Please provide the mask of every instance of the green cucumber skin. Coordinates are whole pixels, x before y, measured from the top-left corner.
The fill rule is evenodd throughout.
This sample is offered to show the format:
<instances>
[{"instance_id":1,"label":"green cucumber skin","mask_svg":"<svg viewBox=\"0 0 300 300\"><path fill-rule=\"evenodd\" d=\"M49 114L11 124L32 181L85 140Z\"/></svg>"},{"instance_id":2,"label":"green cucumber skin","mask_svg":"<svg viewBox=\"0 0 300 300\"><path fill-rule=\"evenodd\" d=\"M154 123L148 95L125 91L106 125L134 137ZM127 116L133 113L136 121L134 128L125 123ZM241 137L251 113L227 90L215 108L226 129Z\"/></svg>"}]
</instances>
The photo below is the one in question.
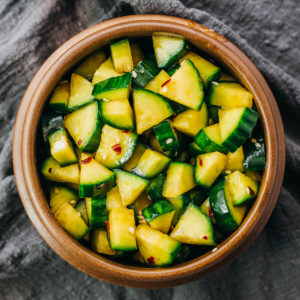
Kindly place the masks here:
<instances>
[{"instance_id":1,"label":"green cucumber skin","mask_svg":"<svg viewBox=\"0 0 300 300\"><path fill-rule=\"evenodd\" d=\"M209 116L212 118L215 123L218 123L219 121L218 111L220 108L219 106L213 105L208 105Z\"/></svg>"},{"instance_id":2,"label":"green cucumber skin","mask_svg":"<svg viewBox=\"0 0 300 300\"><path fill-rule=\"evenodd\" d=\"M164 214L171 212L175 210L175 208L169 201L165 200L161 200L151 204L145 208L142 212L145 218L148 223L155 219L156 218Z\"/></svg>"},{"instance_id":3,"label":"green cucumber skin","mask_svg":"<svg viewBox=\"0 0 300 300\"><path fill-rule=\"evenodd\" d=\"M180 64L177 64L175 65L166 71L169 76L172 76L176 71L176 70L180 68Z\"/></svg>"},{"instance_id":4,"label":"green cucumber skin","mask_svg":"<svg viewBox=\"0 0 300 300\"><path fill-rule=\"evenodd\" d=\"M166 176L165 174L160 174L154 179L152 181L148 187L147 187L146 191L150 200L154 202L163 199L162 192L164 183Z\"/></svg>"},{"instance_id":5,"label":"green cucumber skin","mask_svg":"<svg viewBox=\"0 0 300 300\"><path fill-rule=\"evenodd\" d=\"M61 129L63 126L63 116L61 115L45 112L42 117L41 119L42 133L44 142L48 144L49 146L48 135L49 135L55 131Z\"/></svg>"},{"instance_id":6,"label":"green cucumber skin","mask_svg":"<svg viewBox=\"0 0 300 300\"><path fill-rule=\"evenodd\" d=\"M225 179L223 178L215 184L209 192L209 200L210 206L217 223L223 231L227 232L231 232L237 229L239 226L236 222L232 217L228 208L225 197L224 187L225 183Z\"/></svg>"},{"instance_id":7,"label":"green cucumber skin","mask_svg":"<svg viewBox=\"0 0 300 300\"><path fill-rule=\"evenodd\" d=\"M243 146L244 156L245 158L243 163L245 170L250 171L261 171L265 170L266 164L266 156L264 139L261 137L257 138L256 139L257 143L259 143L261 147L257 147L251 140L251 139L247 140Z\"/></svg>"},{"instance_id":8,"label":"green cucumber skin","mask_svg":"<svg viewBox=\"0 0 300 300\"><path fill-rule=\"evenodd\" d=\"M209 152L214 152L216 151L227 154L227 150L221 145L219 145L214 142L208 137L203 129L201 129L196 135L194 139L194 140L199 147L203 149L206 153Z\"/></svg>"},{"instance_id":9,"label":"green cucumber skin","mask_svg":"<svg viewBox=\"0 0 300 300\"><path fill-rule=\"evenodd\" d=\"M214 81L218 81L221 75L221 69L219 68L208 78L207 79L207 84L206 89L210 89L211 85L212 82Z\"/></svg>"},{"instance_id":10,"label":"green cucumber skin","mask_svg":"<svg viewBox=\"0 0 300 300\"><path fill-rule=\"evenodd\" d=\"M79 200L75 207L75 209L79 212L86 223L88 226L89 224L88 218L85 202L85 200L81 199L83 200Z\"/></svg>"},{"instance_id":11,"label":"green cucumber skin","mask_svg":"<svg viewBox=\"0 0 300 300\"><path fill-rule=\"evenodd\" d=\"M150 80L151 80L158 74L160 70L157 66L155 61L149 60L144 60L139 63L134 69L136 76L132 78L135 85L141 88L144 88Z\"/></svg>"},{"instance_id":12,"label":"green cucumber skin","mask_svg":"<svg viewBox=\"0 0 300 300\"><path fill-rule=\"evenodd\" d=\"M48 106L51 111L55 113L65 115L69 113L69 111L68 106L64 103L49 103Z\"/></svg>"},{"instance_id":13,"label":"green cucumber skin","mask_svg":"<svg viewBox=\"0 0 300 300\"><path fill-rule=\"evenodd\" d=\"M106 227L106 222L108 219L108 213L106 205L106 196L102 197L96 198L91 198L91 222L90 226L95 229L104 228Z\"/></svg>"},{"instance_id":14,"label":"green cucumber skin","mask_svg":"<svg viewBox=\"0 0 300 300\"><path fill-rule=\"evenodd\" d=\"M175 116L180 113L185 111L189 108L185 106L169 99L168 100L169 104L174 112L174 116Z\"/></svg>"},{"instance_id":15,"label":"green cucumber skin","mask_svg":"<svg viewBox=\"0 0 300 300\"><path fill-rule=\"evenodd\" d=\"M186 193L185 193L175 198L179 198L180 197L182 205L181 209L179 211L177 215L175 212L175 214L172 221L172 225L176 225L182 214L183 214L190 202L190 200L188 192Z\"/></svg>"},{"instance_id":16,"label":"green cucumber skin","mask_svg":"<svg viewBox=\"0 0 300 300\"><path fill-rule=\"evenodd\" d=\"M188 149L188 150L192 155L197 156L200 154L208 153L205 150L201 149L201 147L197 144L194 142L193 142L189 144Z\"/></svg>"},{"instance_id":17,"label":"green cucumber skin","mask_svg":"<svg viewBox=\"0 0 300 300\"><path fill-rule=\"evenodd\" d=\"M189 192L188 191L189 200L190 198L190 203L195 204L197 206L201 206L202 203L207 199L208 195L207 191L205 190L200 190L196 189L198 190L193 190Z\"/></svg>"},{"instance_id":18,"label":"green cucumber skin","mask_svg":"<svg viewBox=\"0 0 300 300\"><path fill-rule=\"evenodd\" d=\"M222 146L230 152L234 152L248 139L252 132L257 122L259 117L258 113L254 110L250 108L246 107L238 125L238 128L235 129L227 139L222 142Z\"/></svg>"}]
</instances>

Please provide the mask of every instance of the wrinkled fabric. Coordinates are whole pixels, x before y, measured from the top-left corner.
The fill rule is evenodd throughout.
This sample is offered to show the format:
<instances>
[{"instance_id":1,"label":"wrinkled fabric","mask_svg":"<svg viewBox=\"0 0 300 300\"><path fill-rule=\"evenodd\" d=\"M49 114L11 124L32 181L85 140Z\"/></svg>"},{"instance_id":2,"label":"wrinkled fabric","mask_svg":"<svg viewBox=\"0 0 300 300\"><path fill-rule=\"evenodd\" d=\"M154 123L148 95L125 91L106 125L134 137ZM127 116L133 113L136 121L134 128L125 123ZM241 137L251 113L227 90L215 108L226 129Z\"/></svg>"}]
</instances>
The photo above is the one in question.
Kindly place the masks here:
<instances>
[{"instance_id":1,"label":"wrinkled fabric","mask_svg":"<svg viewBox=\"0 0 300 300\"><path fill-rule=\"evenodd\" d=\"M164 299L300 299L299 281L300 275L300 184L300 123L299 119L300 109L300 1L293 0L187 0L182 3L176 0L128 0L121 2L110 0L1 0L0 13L0 177L0 299ZM287 154L286 175L277 205L266 227L254 243L231 264L207 278L185 285L170 289L156 290L141 290L114 285L94 279L72 267L51 250L32 226L22 206L16 188L13 174L11 157L12 133L17 109L26 88L35 73L48 56L67 39L84 29L98 22L114 17L135 13L158 13L192 19L219 32L234 43L251 58L267 80L277 100L283 119L286 134Z\"/></svg>"}]
</instances>

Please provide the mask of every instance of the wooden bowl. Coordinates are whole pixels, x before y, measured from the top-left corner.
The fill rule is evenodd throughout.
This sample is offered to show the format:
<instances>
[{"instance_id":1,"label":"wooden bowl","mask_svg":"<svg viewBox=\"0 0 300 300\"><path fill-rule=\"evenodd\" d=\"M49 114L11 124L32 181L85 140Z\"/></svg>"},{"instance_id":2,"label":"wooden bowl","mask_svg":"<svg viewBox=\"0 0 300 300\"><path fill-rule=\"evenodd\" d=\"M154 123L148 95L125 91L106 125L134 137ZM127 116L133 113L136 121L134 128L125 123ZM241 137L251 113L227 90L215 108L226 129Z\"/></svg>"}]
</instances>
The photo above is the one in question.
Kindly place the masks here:
<instances>
[{"instance_id":1,"label":"wooden bowl","mask_svg":"<svg viewBox=\"0 0 300 300\"><path fill-rule=\"evenodd\" d=\"M36 229L54 251L73 266L90 275L109 282L129 286L143 288L156 288L169 287L186 283L204 277L229 263L248 247L262 230L270 216L276 203L282 183L285 164L285 143L283 126L280 114L272 92L261 74L253 64L239 49L226 39L212 30L189 20L161 15L137 15L123 17L103 22L85 30L67 41L50 56L35 75L27 89L20 105L15 125L13 143L13 162L16 181L19 193L26 211ZM42 189L36 166L36 136L39 119L43 108L51 92L65 73L77 63L95 50L107 44L114 39L122 37L128 37L151 36L154 31L161 31L183 35L189 42L208 54L238 79L254 96L255 103L261 116L265 137L267 156L267 162L261 185L259 194L240 227L218 246L216 252L209 252L195 259L182 264L163 268L146 268L123 265L98 255L71 238L58 224L50 211L47 200Z\"/></svg>"}]
</instances>

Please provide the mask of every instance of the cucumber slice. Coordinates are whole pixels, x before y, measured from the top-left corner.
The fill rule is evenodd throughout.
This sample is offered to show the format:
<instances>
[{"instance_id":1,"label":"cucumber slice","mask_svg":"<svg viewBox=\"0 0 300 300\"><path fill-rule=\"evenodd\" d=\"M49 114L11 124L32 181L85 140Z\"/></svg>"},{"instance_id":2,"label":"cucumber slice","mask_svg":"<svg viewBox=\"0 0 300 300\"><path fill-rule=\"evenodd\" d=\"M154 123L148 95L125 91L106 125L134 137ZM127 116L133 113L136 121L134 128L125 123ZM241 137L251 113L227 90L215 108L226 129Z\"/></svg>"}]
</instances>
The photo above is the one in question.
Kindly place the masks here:
<instances>
[{"instance_id":1,"label":"cucumber slice","mask_svg":"<svg viewBox=\"0 0 300 300\"><path fill-rule=\"evenodd\" d=\"M147 206L143 211L143 214L147 222L151 227L164 233L168 233L169 230L172 222L173 217L175 213L175 208L169 201L165 200L161 200Z\"/></svg>"},{"instance_id":2,"label":"cucumber slice","mask_svg":"<svg viewBox=\"0 0 300 300\"><path fill-rule=\"evenodd\" d=\"M170 236L175 239L183 243L199 245L207 245L211 246L216 244L214 238L214 233L211 220L207 215L203 213L199 207L193 204L189 204L189 205L179 220L173 231L171 232Z\"/></svg>"},{"instance_id":3,"label":"cucumber slice","mask_svg":"<svg viewBox=\"0 0 300 300\"><path fill-rule=\"evenodd\" d=\"M202 149L206 152L212 152L216 151L224 153L227 153L227 151L222 145L222 140L220 130L220 124L218 123L201 129L196 135L194 139L195 139L195 141L200 147Z\"/></svg>"},{"instance_id":4,"label":"cucumber slice","mask_svg":"<svg viewBox=\"0 0 300 300\"><path fill-rule=\"evenodd\" d=\"M79 199L78 194L76 193L70 188L64 186L56 185L55 185L50 188L50 206L52 213L56 214L55 213L63 204L68 203L72 206L74 207Z\"/></svg>"},{"instance_id":5,"label":"cucumber slice","mask_svg":"<svg viewBox=\"0 0 300 300\"><path fill-rule=\"evenodd\" d=\"M200 110L201 111L192 110L190 109L183 112L176 116L173 121L172 124L178 131L183 132L183 133L193 137L203 128L207 126L208 126L208 112L207 107L205 103L204 102Z\"/></svg>"},{"instance_id":6,"label":"cucumber slice","mask_svg":"<svg viewBox=\"0 0 300 300\"><path fill-rule=\"evenodd\" d=\"M219 109L220 128L220 132L222 140L222 144L228 151L233 152L237 150L247 139L251 134L256 124L259 117L258 113L254 110L250 108L246 107L241 107L239 108L234 108L223 110Z\"/></svg>"},{"instance_id":7,"label":"cucumber slice","mask_svg":"<svg viewBox=\"0 0 300 300\"><path fill-rule=\"evenodd\" d=\"M121 196L119 190L117 186L108 191L106 198L107 196L106 202L107 210L110 212L112 208L117 207L124 207L123 204Z\"/></svg>"},{"instance_id":8,"label":"cucumber slice","mask_svg":"<svg viewBox=\"0 0 300 300\"><path fill-rule=\"evenodd\" d=\"M75 142L79 149L83 152L93 153L97 148L99 144L101 135L101 129L103 125L102 121L100 120L98 102L96 101L78 110L71 113L64 118L64 125L67 130Z\"/></svg>"},{"instance_id":9,"label":"cucumber slice","mask_svg":"<svg viewBox=\"0 0 300 300\"><path fill-rule=\"evenodd\" d=\"M78 163L64 167L61 167L57 161L53 158L49 157L43 163L41 172L46 179L50 181L60 182L71 183L79 184L80 175Z\"/></svg>"},{"instance_id":10,"label":"cucumber slice","mask_svg":"<svg viewBox=\"0 0 300 300\"><path fill-rule=\"evenodd\" d=\"M258 190L258 186L257 182L238 171L236 171L225 177L227 178L226 179L229 192L231 196L232 200L234 206L238 206L243 205L249 201L257 196Z\"/></svg>"},{"instance_id":11,"label":"cucumber slice","mask_svg":"<svg viewBox=\"0 0 300 300\"><path fill-rule=\"evenodd\" d=\"M207 60L201 57L193 52L188 52L179 62L181 63L186 60L191 60L198 71L203 82L205 89L209 86L211 82L218 79L220 75L221 71L221 69L213 64Z\"/></svg>"},{"instance_id":12,"label":"cucumber slice","mask_svg":"<svg viewBox=\"0 0 300 300\"><path fill-rule=\"evenodd\" d=\"M219 117L218 113L220 108L219 106L210 105L208 106L209 114L210 118L216 123L220 122L219 121Z\"/></svg>"},{"instance_id":13,"label":"cucumber slice","mask_svg":"<svg viewBox=\"0 0 300 300\"><path fill-rule=\"evenodd\" d=\"M117 181L117 183L124 207L130 204L137 199L146 188L148 186L149 182L149 181L143 178L131 173L125 172L127 171L120 170L116 169L118 170L115 170Z\"/></svg>"},{"instance_id":14,"label":"cucumber slice","mask_svg":"<svg viewBox=\"0 0 300 300\"><path fill-rule=\"evenodd\" d=\"M177 241L165 234L157 230L156 230L145 224L140 224L136 230L136 235L139 251L143 258L146 263L151 266L164 266L172 263L177 255L181 248L181 244Z\"/></svg>"},{"instance_id":15,"label":"cucumber slice","mask_svg":"<svg viewBox=\"0 0 300 300\"><path fill-rule=\"evenodd\" d=\"M264 138L260 137L248 139L243 146L245 158L243 164L245 170L259 171L263 171L265 169L266 165L266 158L265 147Z\"/></svg>"},{"instance_id":16,"label":"cucumber slice","mask_svg":"<svg viewBox=\"0 0 300 300\"><path fill-rule=\"evenodd\" d=\"M104 194L115 185L115 174L100 164L90 156L86 155L87 154L82 153L80 163L81 167L80 178L80 184L79 193L80 197L94 197L99 196Z\"/></svg>"},{"instance_id":17,"label":"cucumber slice","mask_svg":"<svg viewBox=\"0 0 300 300\"><path fill-rule=\"evenodd\" d=\"M188 191L188 195L190 202L198 206L201 206L207 197L208 193L207 194L207 190L203 189L195 189L189 192Z\"/></svg>"},{"instance_id":18,"label":"cucumber slice","mask_svg":"<svg viewBox=\"0 0 300 300\"><path fill-rule=\"evenodd\" d=\"M198 71L190 60L186 60L180 67L172 76L170 81L165 84L160 90L159 93L168 98L172 100L188 107L196 110L200 110L204 100L204 96L203 85L199 75Z\"/></svg>"},{"instance_id":19,"label":"cucumber slice","mask_svg":"<svg viewBox=\"0 0 300 300\"><path fill-rule=\"evenodd\" d=\"M186 193L174 198L169 198L168 200L172 203L175 208L175 213L173 217L172 223L173 227L175 227L179 219L184 212L189 203L190 200L187 193Z\"/></svg>"},{"instance_id":20,"label":"cucumber slice","mask_svg":"<svg viewBox=\"0 0 300 300\"><path fill-rule=\"evenodd\" d=\"M143 60L143 55L142 51L140 47L137 43L130 43L130 46L132 57L134 67L137 66L138 63Z\"/></svg>"},{"instance_id":21,"label":"cucumber slice","mask_svg":"<svg viewBox=\"0 0 300 300\"><path fill-rule=\"evenodd\" d=\"M195 141L191 143L190 142L188 149L191 154L196 156L200 154L206 153L205 149L204 151Z\"/></svg>"},{"instance_id":22,"label":"cucumber slice","mask_svg":"<svg viewBox=\"0 0 300 300\"><path fill-rule=\"evenodd\" d=\"M223 170L225 166L227 159L226 155L219 152L210 152L212 153L201 154L196 158L195 175L195 177L197 184L205 188L210 188L221 173Z\"/></svg>"},{"instance_id":23,"label":"cucumber slice","mask_svg":"<svg viewBox=\"0 0 300 300\"><path fill-rule=\"evenodd\" d=\"M158 75L157 75L146 84L145 89L152 91L156 93L158 93L162 85L170 79L170 77L167 72L166 72L163 70L161 70Z\"/></svg>"},{"instance_id":24,"label":"cucumber slice","mask_svg":"<svg viewBox=\"0 0 300 300\"><path fill-rule=\"evenodd\" d=\"M92 94L93 87L90 81L89 81L83 77L77 74L73 73L71 76L70 87L70 94L68 104L68 110L71 111L75 110L93 101L94 99L93 95Z\"/></svg>"},{"instance_id":25,"label":"cucumber slice","mask_svg":"<svg viewBox=\"0 0 300 300\"><path fill-rule=\"evenodd\" d=\"M84 220L87 225L89 225L89 217L88 215L86 206L85 201L83 198L82 200L78 201L78 202L75 207L76 210Z\"/></svg>"},{"instance_id":26,"label":"cucumber slice","mask_svg":"<svg viewBox=\"0 0 300 300\"><path fill-rule=\"evenodd\" d=\"M50 150L51 154L53 157L62 167L70 165L78 162L78 158L75 149L70 141L64 128L58 129L60 130L55 131L48 136L48 138L50 145Z\"/></svg>"},{"instance_id":27,"label":"cucumber slice","mask_svg":"<svg viewBox=\"0 0 300 300\"><path fill-rule=\"evenodd\" d=\"M99 67L105 60L106 59L105 54L101 49L100 51L98 51L88 57L76 68L74 72L79 75L80 75L90 81L93 79L94 74Z\"/></svg>"},{"instance_id":28,"label":"cucumber slice","mask_svg":"<svg viewBox=\"0 0 300 300\"><path fill-rule=\"evenodd\" d=\"M213 215L213 213L210 207L209 198L207 198L202 204L200 207L200 208L202 211L204 213L210 218L213 224L216 224L216 221Z\"/></svg>"},{"instance_id":29,"label":"cucumber slice","mask_svg":"<svg viewBox=\"0 0 300 300\"><path fill-rule=\"evenodd\" d=\"M108 168L115 168L123 165L132 155L134 151L137 140L137 134L117 129L114 128L108 125L104 125L102 129L101 140L98 148L96 154L95 159L100 163Z\"/></svg>"},{"instance_id":30,"label":"cucumber slice","mask_svg":"<svg viewBox=\"0 0 300 300\"><path fill-rule=\"evenodd\" d=\"M111 78L120 76L121 74L118 73L114 68L113 62L111 57L109 57L106 61L102 63L98 69L96 70L93 77L92 84L94 86L98 83L108 79Z\"/></svg>"},{"instance_id":31,"label":"cucumber slice","mask_svg":"<svg viewBox=\"0 0 300 300\"><path fill-rule=\"evenodd\" d=\"M241 223L247 211L247 206L243 206L237 207L234 206L230 194L226 185L226 181L223 177L220 181L215 184L209 192L209 200L211 209L214 217L221 230L225 232L231 232L237 229Z\"/></svg>"},{"instance_id":32,"label":"cucumber slice","mask_svg":"<svg viewBox=\"0 0 300 300\"><path fill-rule=\"evenodd\" d=\"M136 234L136 229L135 222L134 213L132 209L122 208L113 208L109 214L109 230L110 244L112 249L115 250L126 251L130 251L137 250L136 239L135 232Z\"/></svg>"},{"instance_id":33,"label":"cucumber slice","mask_svg":"<svg viewBox=\"0 0 300 300\"><path fill-rule=\"evenodd\" d=\"M225 170L225 174L227 174L234 171L241 171L241 173L244 169L243 165L244 159L243 147L241 146L234 152L233 153L229 152L227 155L227 161L224 170Z\"/></svg>"},{"instance_id":34,"label":"cucumber slice","mask_svg":"<svg viewBox=\"0 0 300 300\"><path fill-rule=\"evenodd\" d=\"M117 100L128 99L129 97L130 88L131 84L131 74L128 74L128 73L121 76L110 78L100 82L96 84L95 85L92 92L92 95L97 99Z\"/></svg>"},{"instance_id":35,"label":"cucumber slice","mask_svg":"<svg viewBox=\"0 0 300 300\"><path fill-rule=\"evenodd\" d=\"M252 101L253 97L251 93L249 92L238 83L234 82L213 82L211 85L208 100L211 105L215 105L223 108L246 107L252 108Z\"/></svg>"},{"instance_id":36,"label":"cucumber slice","mask_svg":"<svg viewBox=\"0 0 300 300\"><path fill-rule=\"evenodd\" d=\"M50 99L48 106L51 111L58 113L67 114L68 112L68 104L70 93L70 85L67 81L63 81L56 87Z\"/></svg>"},{"instance_id":37,"label":"cucumber slice","mask_svg":"<svg viewBox=\"0 0 300 300\"><path fill-rule=\"evenodd\" d=\"M96 229L98 230L93 230L91 242L91 248L96 252L101 254L110 255L115 255L116 253L116 251L112 250L108 239L107 232L103 229Z\"/></svg>"},{"instance_id":38,"label":"cucumber slice","mask_svg":"<svg viewBox=\"0 0 300 300\"><path fill-rule=\"evenodd\" d=\"M176 70L180 68L180 64L177 64L175 65L169 69L167 71L168 75L171 76L176 72Z\"/></svg>"},{"instance_id":39,"label":"cucumber slice","mask_svg":"<svg viewBox=\"0 0 300 300\"><path fill-rule=\"evenodd\" d=\"M69 204L65 203L56 211L55 216L55 217L58 222L64 229L66 231L74 238L78 240L85 236L89 229L88 228L84 220L79 216L77 211Z\"/></svg>"},{"instance_id":40,"label":"cucumber slice","mask_svg":"<svg viewBox=\"0 0 300 300\"><path fill-rule=\"evenodd\" d=\"M144 221L144 216L143 218L142 212L145 208L151 204L151 202L148 197L146 192L143 192L135 201L128 206L128 208L133 209L135 214L136 219L137 222L141 222Z\"/></svg>"},{"instance_id":41,"label":"cucumber slice","mask_svg":"<svg viewBox=\"0 0 300 300\"><path fill-rule=\"evenodd\" d=\"M164 35L160 33L154 33L152 37L154 50L158 67L163 68L168 68L174 64L177 60L185 54L187 47L187 42L182 38L178 36Z\"/></svg>"},{"instance_id":42,"label":"cucumber slice","mask_svg":"<svg viewBox=\"0 0 300 300\"><path fill-rule=\"evenodd\" d=\"M137 164L139 160L145 151L147 149L145 145L141 143L137 143L137 144L132 155L128 161L124 164L123 169L127 171L129 171L134 168Z\"/></svg>"},{"instance_id":43,"label":"cucumber slice","mask_svg":"<svg viewBox=\"0 0 300 300\"><path fill-rule=\"evenodd\" d=\"M137 166L133 169L131 170L135 173L140 176L147 178L152 178L159 174L160 173L168 166L171 161L172 160L168 157L158 152L148 149L145 150L145 151L138 162Z\"/></svg>"},{"instance_id":44,"label":"cucumber slice","mask_svg":"<svg viewBox=\"0 0 300 300\"><path fill-rule=\"evenodd\" d=\"M119 41L111 43L110 46L111 55L113 62L115 70L119 73L126 72L131 72L133 69L133 63L130 45L128 39L124 39Z\"/></svg>"},{"instance_id":45,"label":"cucumber slice","mask_svg":"<svg viewBox=\"0 0 300 300\"><path fill-rule=\"evenodd\" d=\"M143 61L142 61L137 65L132 73L133 79L134 84L137 86L142 88L146 86L150 80L151 81L158 74L160 70L158 69L156 64L154 61L150 60L145 60Z\"/></svg>"},{"instance_id":46,"label":"cucumber slice","mask_svg":"<svg viewBox=\"0 0 300 300\"><path fill-rule=\"evenodd\" d=\"M128 100L126 99L122 99L124 100L104 101L105 100L100 101L100 107L101 117L104 122L105 123L113 127L120 129L129 130L133 130L134 126L133 116L133 112Z\"/></svg>"},{"instance_id":47,"label":"cucumber slice","mask_svg":"<svg viewBox=\"0 0 300 300\"><path fill-rule=\"evenodd\" d=\"M162 195L166 198L174 198L192 189L197 185L194 179L194 174L193 166L187 163L179 162L172 162L169 167L167 171L167 176L164 184L163 191Z\"/></svg>"},{"instance_id":48,"label":"cucumber slice","mask_svg":"<svg viewBox=\"0 0 300 300\"><path fill-rule=\"evenodd\" d=\"M106 223L108 219L108 212L106 206L106 196L101 196L103 197L91 198L85 198L85 204L86 206L89 223L91 229L98 228L102 228L106 226Z\"/></svg>"},{"instance_id":49,"label":"cucumber slice","mask_svg":"<svg viewBox=\"0 0 300 300\"><path fill-rule=\"evenodd\" d=\"M159 175L151 181L150 185L147 187L146 191L151 201L155 202L160 200L163 199L162 193L163 189L163 187L166 176L165 174L161 174Z\"/></svg>"},{"instance_id":50,"label":"cucumber slice","mask_svg":"<svg viewBox=\"0 0 300 300\"><path fill-rule=\"evenodd\" d=\"M63 127L63 116L51 113L46 112L42 114L41 120L41 124L42 130L43 140L47 145L49 144L48 137L51 133Z\"/></svg>"}]
</instances>

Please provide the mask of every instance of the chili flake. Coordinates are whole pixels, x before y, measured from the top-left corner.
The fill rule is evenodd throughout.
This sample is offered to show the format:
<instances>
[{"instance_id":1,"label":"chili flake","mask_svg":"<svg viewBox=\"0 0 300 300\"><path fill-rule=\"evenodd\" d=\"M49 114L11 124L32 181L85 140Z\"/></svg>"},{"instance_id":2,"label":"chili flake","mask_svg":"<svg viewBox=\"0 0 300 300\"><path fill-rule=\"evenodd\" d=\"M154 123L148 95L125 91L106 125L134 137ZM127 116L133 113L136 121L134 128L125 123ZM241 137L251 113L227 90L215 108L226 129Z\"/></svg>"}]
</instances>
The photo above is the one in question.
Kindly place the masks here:
<instances>
[{"instance_id":1,"label":"chili flake","mask_svg":"<svg viewBox=\"0 0 300 300\"><path fill-rule=\"evenodd\" d=\"M49 168L48 171L50 173L52 173L52 168Z\"/></svg>"},{"instance_id":2,"label":"chili flake","mask_svg":"<svg viewBox=\"0 0 300 300\"><path fill-rule=\"evenodd\" d=\"M105 221L107 232L110 233L110 225L108 220L106 221Z\"/></svg>"},{"instance_id":3,"label":"chili flake","mask_svg":"<svg viewBox=\"0 0 300 300\"><path fill-rule=\"evenodd\" d=\"M127 130L121 130L122 133L129 133L129 131Z\"/></svg>"},{"instance_id":4,"label":"chili flake","mask_svg":"<svg viewBox=\"0 0 300 300\"><path fill-rule=\"evenodd\" d=\"M163 87L171 81L171 79L169 79L160 86Z\"/></svg>"},{"instance_id":5,"label":"chili flake","mask_svg":"<svg viewBox=\"0 0 300 300\"><path fill-rule=\"evenodd\" d=\"M91 162L92 158L93 157L89 157L85 159L80 161L81 164L86 164L90 162Z\"/></svg>"},{"instance_id":6,"label":"chili flake","mask_svg":"<svg viewBox=\"0 0 300 300\"><path fill-rule=\"evenodd\" d=\"M78 145L81 145L82 144L82 140L81 139L78 141Z\"/></svg>"},{"instance_id":7,"label":"chili flake","mask_svg":"<svg viewBox=\"0 0 300 300\"><path fill-rule=\"evenodd\" d=\"M246 190L249 195L253 196L254 195L254 191L248 186Z\"/></svg>"},{"instance_id":8,"label":"chili flake","mask_svg":"<svg viewBox=\"0 0 300 300\"><path fill-rule=\"evenodd\" d=\"M148 258L147 257L147 261L152 265L154 265L155 261L154 262L154 257L152 256Z\"/></svg>"},{"instance_id":9,"label":"chili flake","mask_svg":"<svg viewBox=\"0 0 300 300\"><path fill-rule=\"evenodd\" d=\"M210 207L209 210L209 217L212 218L213 218L213 213Z\"/></svg>"},{"instance_id":10,"label":"chili flake","mask_svg":"<svg viewBox=\"0 0 300 300\"><path fill-rule=\"evenodd\" d=\"M207 240L208 239L207 235L206 235L202 237L203 239Z\"/></svg>"},{"instance_id":11,"label":"chili flake","mask_svg":"<svg viewBox=\"0 0 300 300\"><path fill-rule=\"evenodd\" d=\"M117 154L118 155L120 155L122 151L122 149L120 145L121 144L117 144L111 147Z\"/></svg>"},{"instance_id":12,"label":"chili flake","mask_svg":"<svg viewBox=\"0 0 300 300\"><path fill-rule=\"evenodd\" d=\"M199 156L199 165L202 166L203 166L203 162L201 158Z\"/></svg>"}]
</instances>

